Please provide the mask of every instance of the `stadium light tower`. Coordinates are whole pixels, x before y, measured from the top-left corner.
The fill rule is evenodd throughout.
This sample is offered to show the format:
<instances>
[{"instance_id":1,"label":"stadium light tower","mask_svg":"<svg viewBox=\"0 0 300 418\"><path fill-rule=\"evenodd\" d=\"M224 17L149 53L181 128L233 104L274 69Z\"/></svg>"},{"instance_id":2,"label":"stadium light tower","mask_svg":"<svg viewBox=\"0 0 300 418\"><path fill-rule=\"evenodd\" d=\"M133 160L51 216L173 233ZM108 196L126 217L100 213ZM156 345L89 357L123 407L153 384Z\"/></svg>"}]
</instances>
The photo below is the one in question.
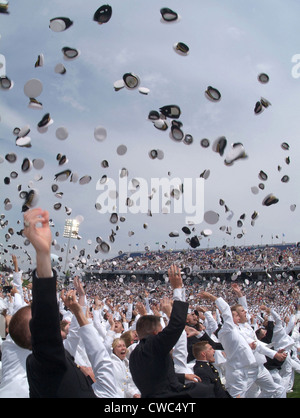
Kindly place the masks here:
<instances>
[{"instance_id":1,"label":"stadium light tower","mask_svg":"<svg viewBox=\"0 0 300 418\"><path fill-rule=\"evenodd\" d=\"M68 255L69 251L70 243L71 238L76 239L78 238L79 226L79 222L75 219L67 219L65 222L63 237L68 238L67 250L66 255L64 270L66 273L66 267L68 259Z\"/></svg>"}]
</instances>

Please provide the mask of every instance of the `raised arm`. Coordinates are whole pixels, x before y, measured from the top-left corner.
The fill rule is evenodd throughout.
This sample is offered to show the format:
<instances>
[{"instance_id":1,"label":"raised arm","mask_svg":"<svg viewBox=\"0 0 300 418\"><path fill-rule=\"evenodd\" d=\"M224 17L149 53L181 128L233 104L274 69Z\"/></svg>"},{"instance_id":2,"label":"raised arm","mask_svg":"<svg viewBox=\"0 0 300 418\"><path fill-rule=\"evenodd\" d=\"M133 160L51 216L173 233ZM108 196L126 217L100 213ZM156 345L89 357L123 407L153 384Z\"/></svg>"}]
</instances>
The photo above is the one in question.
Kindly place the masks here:
<instances>
[{"instance_id":1,"label":"raised arm","mask_svg":"<svg viewBox=\"0 0 300 418\"><path fill-rule=\"evenodd\" d=\"M50 226L49 225L49 212L38 208L27 210L24 214L24 234L32 244L36 251L36 270L38 278L47 278L52 277L51 261L50 252L52 239Z\"/></svg>"},{"instance_id":2,"label":"raised arm","mask_svg":"<svg viewBox=\"0 0 300 418\"><path fill-rule=\"evenodd\" d=\"M112 362L110 357L105 347L102 339L93 325L89 320L87 315L83 311L82 307L76 298L76 291L74 290L62 295L65 304L75 316L78 322L80 328L79 330L79 334L83 342L89 359L91 363L95 378L95 381L92 386L97 397L106 398L112 398L116 397L116 386Z\"/></svg>"},{"instance_id":3,"label":"raised arm","mask_svg":"<svg viewBox=\"0 0 300 418\"><path fill-rule=\"evenodd\" d=\"M31 311L32 309L32 318L30 324L33 354L37 362L45 367L53 370L58 369L65 368L66 363L63 344L60 331L60 321L56 291L56 275L51 268L51 260L50 251L52 239L49 223L49 213L39 208L35 208L24 213L24 234L29 240L35 249L36 253L36 269L33 273L32 300Z\"/></svg>"}]
</instances>

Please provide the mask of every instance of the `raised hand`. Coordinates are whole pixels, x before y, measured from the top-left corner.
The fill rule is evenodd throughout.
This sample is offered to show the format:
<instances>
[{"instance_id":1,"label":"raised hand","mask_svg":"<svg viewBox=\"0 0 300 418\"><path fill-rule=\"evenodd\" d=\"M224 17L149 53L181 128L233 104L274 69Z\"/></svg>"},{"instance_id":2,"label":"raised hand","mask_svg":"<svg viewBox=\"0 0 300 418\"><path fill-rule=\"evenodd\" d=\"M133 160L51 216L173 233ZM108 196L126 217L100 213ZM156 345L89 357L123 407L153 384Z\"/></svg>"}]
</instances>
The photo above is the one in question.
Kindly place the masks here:
<instances>
[{"instance_id":1,"label":"raised hand","mask_svg":"<svg viewBox=\"0 0 300 418\"><path fill-rule=\"evenodd\" d=\"M49 215L48 211L43 210L40 208L36 208L28 210L24 214L24 234L37 251L45 253L50 254L51 243L52 241L52 236L49 224Z\"/></svg>"},{"instance_id":2,"label":"raised hand","mask_svg":"<svg viewBox=\"0 0 300 418\"><path fill-rule=\"evenodd\" d=\"M182 288L183 286L183 284L180 269L178 266L174 265L172 265L168 270L168 275L171 287L174 289L177 288Z\"/></svg>"},{"instance_id":3,"label":"raised hand","mask_svg":"<svg viewBox=\"0 0 300 418\"><path fill-rule=\"evenodd\" d=\"M35 249L36 251L37 266L36 267L38 277L51 277L52 273L50 253L51 248L52 238L51 230L49 224L49 215L48 211L43 210L40 208L36 208L28 210L24 214L24 234L28 239Z\"/></svg>"}]
</instances>

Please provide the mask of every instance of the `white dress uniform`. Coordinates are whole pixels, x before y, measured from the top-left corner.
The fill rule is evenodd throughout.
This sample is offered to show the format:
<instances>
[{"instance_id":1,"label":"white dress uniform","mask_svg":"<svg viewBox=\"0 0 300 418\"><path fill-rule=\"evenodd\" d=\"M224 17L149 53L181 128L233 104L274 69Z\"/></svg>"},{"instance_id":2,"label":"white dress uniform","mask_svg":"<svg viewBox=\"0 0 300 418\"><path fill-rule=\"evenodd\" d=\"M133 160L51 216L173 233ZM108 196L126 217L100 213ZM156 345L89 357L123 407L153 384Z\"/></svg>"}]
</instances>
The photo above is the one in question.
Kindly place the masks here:
<instances>
[{"instance_id":1,"label":"white dress uniform","mask_svg":"<svg viewBox=\"0 0 300 418\"><path fill-rule=\"evenodd\" d=\"M279 314L272 308L271 313L275 321L273 333L272 343L274 343L274 349L276 350L283 349L287 351L288 355L279 373L282 378L287 392L291 391L293 387L294 383L294 375L295 371L300 374L300 363L294 359L290 354L296 350L294 339L287 334L287 330L284 325Z\"/></svg>"},{"instance_id":2,"label":"white dress uniform","mask_svg":"<svg viewBox=\"0 0 300 418\"><path fill-rule=\"evenodd\" d=\"M24 349L16 345L8 334L2 345L2 376L0 386L0 398L29 398L29 389L26 370L26 361L27 357L32 351Z\"/></svg>"},{"instance_id":3,"label":"white dress uniform","mask_svg":"<svg viewBox=\"0 0 300 418\"><path fill-rule=\"evenodd\" d=\"M286 392L285 387L275 382L271 374L264 366L267 360L266 356L273 359L277 351L268 348L266 344L258 340L255 332L249 323L245 322L238 325L241 334L250 345L252 342L256 342L256 347L253 351L256 360L256 364L254 366L249 372L249 380L255 387L255 392L250 389L246 397L254 397L257 392L257 385L260 390L259 397L272 398L286 398ZM239 302L243 305L244 309L248 310L245 296L244 298L239 298Z\"/></svg>"},{"instance_id":4,"label":"white dress uniform","mask_svg":"<svg viewBox=\"0 0 300 418\"><path fill-rule=\"evenodd\" d=\"M248 390L252 383L249 383L248 372L256 363L256 360L252 351L249 345L239 331L238 326L234 323L230 307L224 299L220 297L216 301L216 305L220 311L224 322L218 334L218 338L224 349L226 356L226 366L225 370L226 384L226 388L232 397L239 397L243 398Z\"/></svg>"},{"instance_id":5,"label":"white dress uniform","mask_svg":"<svg viewBox=\"0 0 300 418\"><path fill-rule=\"evenodd\" d=\"M117 393L116 398L132 398L136 394L140 394L139 390L135 385L132 378L129 368L129 361L126 357L123 361L119 357L112 353L111 358L113 364L114 374L116 382L116 389Z\"/></svg>"},{"instance_id":6,"label":"white dress uniform","mask_svg":"<svg viewBox=\"0 0 300 418\"><path fill-rule=\"evenodd\" d=\"M2 356L2 371L0 387L0 398L29 398L29 389L26 370L26 361L27 357L31 352L30 350L24 349L16 345L8 333L1 346ZM17 272L13 272L13 284L17 289L19 293L16 293L13 298L13 302L11 305L11 313L12 315L18 311L22 307L27 305L24 300L22 286L22 271Z\"/></svg>"}]
</instances>

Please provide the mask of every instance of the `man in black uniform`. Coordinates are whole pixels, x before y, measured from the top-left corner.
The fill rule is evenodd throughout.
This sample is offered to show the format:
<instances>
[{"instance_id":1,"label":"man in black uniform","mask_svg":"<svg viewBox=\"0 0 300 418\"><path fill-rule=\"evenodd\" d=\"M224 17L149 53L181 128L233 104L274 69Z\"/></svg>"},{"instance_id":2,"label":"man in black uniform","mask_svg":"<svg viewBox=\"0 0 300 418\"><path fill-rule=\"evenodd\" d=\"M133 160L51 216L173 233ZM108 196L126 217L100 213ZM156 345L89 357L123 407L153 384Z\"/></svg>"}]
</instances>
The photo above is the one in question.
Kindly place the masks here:
<instances>
[{"instance_id":1,"label":"man in black uniform","mask_svg":"<svg viewBox=\"0 0 300 418\"><path fill-rule=\"evenodd\" d=\"M24 212L24 234L36 250L36 268L33 272L32 301L31 307L26 306L18 310L11 320L10 325L10 334L15 343L21 347L33 351L27 358L26 369L31 398L97 398L93 388L93 381L81 371L75 363L73 358L64 347L60 329L60 321L56 290L56 271L52 271L50 253L52 240L49 222L49 213L39 208L35 208ZM103 380L104 385L110 388L109 382L113 380L112 363L104 358L102 366L107 376ZM114 386L112 386L112 398L115 393Z\"/></svg>"},{"instance_id":2,"label":"man in black uniform","mask_svg":"<svg viewBox=\"0 0 300 418\"><path fill-rule=\"evenodd\" d=\"M129 362L131 372L134 382L140 391L143 398L215 398L214 388L214 384L206 385L200 382L190 383L185 384L180 382L174 370L174 364L170 352L177 342L182 332L184 331L188 309L188 303L178 300L174 300L169 322L166 327L162 329L159 318L153 315L145 315L139 318L136 325L136 330L140 341L131 354ZM168 272L169 280L173 290L182 288L182 281L179 268L172 265Z\"/></svg>"},{"instance_id":3,"label":"man in black uniform","mask_svg":"<svg viewBox=\"0 0 300 418\"><path fill-rule=\"evenodd\" d=\"M215 351L211 345L206 341L201 341L193 345L193 354L196 359L196 362L193 369L195 374L200 377L202 382L205 384L214 384L215 386L216 398L231 398L231 396L225 389L220 379L219 374L217 370L213 364L215 362L214 353Z\"/></svg>"}]
</instances>

